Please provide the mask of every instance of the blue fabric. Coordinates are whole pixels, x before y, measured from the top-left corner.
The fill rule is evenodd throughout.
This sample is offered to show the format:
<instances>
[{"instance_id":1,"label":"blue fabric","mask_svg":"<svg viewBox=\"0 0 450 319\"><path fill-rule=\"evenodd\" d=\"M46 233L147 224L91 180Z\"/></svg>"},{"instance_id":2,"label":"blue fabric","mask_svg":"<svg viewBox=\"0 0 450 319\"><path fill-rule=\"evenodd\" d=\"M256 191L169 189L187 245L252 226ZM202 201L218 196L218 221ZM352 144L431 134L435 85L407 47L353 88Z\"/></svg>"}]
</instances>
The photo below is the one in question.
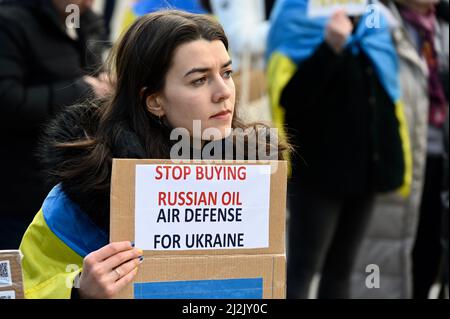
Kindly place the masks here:
<instances>
[{"instance_id":1,"label":"blue fabric","mask_svg":"<svg viewBox=\"0 0 450 319\"><path fill-rule=\"evenodd\" d=\"M50 192L44 202L42 209L45 220L50 230L68 246L83 258L90 253L108 244L108 235L92 222L90 218L74 203L71 201L63 191L59 183Z\"/></svg>"},{"instance_id":2,"label":"blue fabric","mask_svg":"<svg viewBox=\"0 0 450 319\"><path fill-rule=\"evenodd\" d=\"M269 32L266 58L269 59L273 53L279 52L286 56L299 65L305 60L309 58L324 41L325 37L325 30L329 20L329 17L307 18L307 6L308 0L278 0L274 8L271 18L271 28ZM361 18L355 32L349 37L346 48L350 48L355 55L363 51L370 59L384 88L394 103L400 99L400 91L398 75L398 58L386 18L380 11L368 10ZM373 21L374 14L378 15L380 20L378 27L368 27L366 22Z\"/></svg>"},{"instance_id":3,"label":"blue fabric","mask_svg":"<svg viewBox=\"0 0 450 319\"><path fill-rule=\"evenodd\" d=\"M203 9L198 0L141 0L135 3L133 8L133 12L138 16L145 15L145 14L163 9L176 9L185 11L193 13L205 13L207 12Z\"/></svg>"},{"instance_id":4,"label":"blue fabric","mask_svg":"<svg viewBox=\"0 0 450 319\"><path fill-rule=\"evenodd\" d=\"M134 293L135 299L262 299L263 295L263 278L244 278L242 279L204 280L186 281L162 282L138 283L134 283Z\"/></svg>"}]
</instances>

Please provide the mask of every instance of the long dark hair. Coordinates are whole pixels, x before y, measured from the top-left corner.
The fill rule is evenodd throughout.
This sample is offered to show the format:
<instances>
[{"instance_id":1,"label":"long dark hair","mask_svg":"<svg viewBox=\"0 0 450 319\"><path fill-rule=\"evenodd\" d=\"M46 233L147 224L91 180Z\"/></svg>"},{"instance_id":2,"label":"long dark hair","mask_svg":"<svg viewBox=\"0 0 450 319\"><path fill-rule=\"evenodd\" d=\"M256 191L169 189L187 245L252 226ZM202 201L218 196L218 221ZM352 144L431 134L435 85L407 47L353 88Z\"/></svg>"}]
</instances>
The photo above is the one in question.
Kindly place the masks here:
<instances>
[{"instance_id":1,"label":"long dark hair","mask_svg":"<svg viewBox=\"0 0 450 319\"><path fill-rule=\"evenodd\" d=\"M71 184L81 192L92 191L109 192L112 157L122 157L117 149L125 132L132 132L142 147L142 152L139 156L147 158L166 159L170 158L170 150L173 143L170 139L170 128L148 110L145 103L146 97L164 89L166 75L172 63L174 52L181 44L200 39L211 41L220 39L228 50L228 41L220 24L207 15L194 14L173 10L168 10L149 14L138 19L124 34L112 52L107 64L110 76L114 81L114 92L111 97L103 101L94 101L84 105L82 135L74 140L46 140L47 145L53 144L54 149L72 153L77 156L66 156L63 162L52 168L51 173L54 179ZM249 128L234 114L231 128ZM283 158L282 153L289 147L282 143L278 143L279 159Z\"/></svg>"}]
</instances>

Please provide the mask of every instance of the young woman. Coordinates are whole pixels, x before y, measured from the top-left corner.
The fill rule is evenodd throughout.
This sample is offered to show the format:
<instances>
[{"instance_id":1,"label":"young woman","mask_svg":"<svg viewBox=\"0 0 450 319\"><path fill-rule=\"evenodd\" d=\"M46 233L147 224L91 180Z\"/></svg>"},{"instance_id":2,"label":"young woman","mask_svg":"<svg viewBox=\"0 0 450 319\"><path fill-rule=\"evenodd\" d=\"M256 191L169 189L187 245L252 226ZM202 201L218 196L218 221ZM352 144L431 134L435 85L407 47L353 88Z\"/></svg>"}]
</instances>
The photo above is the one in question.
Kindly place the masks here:
<instances>
[{"instance_id":1,"label":"young woman","mask_svg":"<svg viewBox=\"0 0 450 319\"><path fill-rule=\"evenodd\" d=\"M52 183L56 185L45 200L41 209L25 234L21 243L26 298L68 298L77 294L83 298L104 298L113 297L132 281L137 272L143 253L130 242L108 243L110 178L112 158L148 158L165 159L170 158L171 146L177 141L171 141L170 135L172 128L183 128L190 132L191 138L195 139L193 121L201 120L201 132L214 127L220 134L219 142L229 140L231 128L246 128L235 116L235 88L231 77L232 69L231 61L227 51L228 43L222 27L212 19L206 16L175 11L163 11L144 16L137 20L123 36L110 59L112 67L111 78L115 79L113 95L107 100L100 103L89 103L72 107L60 114L49 127L42 148L42 157L49 168ZM78 290L70 287L82 268ZM278 145L279 157L285 146ZM214 141L202 140L202 146ZM271 147L268 142L263 147Z\"/></svg>"}]
</instances>

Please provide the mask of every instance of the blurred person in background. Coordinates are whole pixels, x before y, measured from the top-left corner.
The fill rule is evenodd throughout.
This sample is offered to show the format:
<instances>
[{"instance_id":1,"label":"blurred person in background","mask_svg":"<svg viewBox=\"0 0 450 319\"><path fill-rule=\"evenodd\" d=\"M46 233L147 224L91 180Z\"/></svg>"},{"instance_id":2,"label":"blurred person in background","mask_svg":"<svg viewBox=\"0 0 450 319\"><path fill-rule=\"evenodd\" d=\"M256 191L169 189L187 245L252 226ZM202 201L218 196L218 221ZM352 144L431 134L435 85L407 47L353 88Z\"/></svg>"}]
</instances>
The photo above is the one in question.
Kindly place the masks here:
<instances>
[{"instance_id":1,"label":"blurred person in background","mask_svg":"<svg viewBox=\"0 0 450 319\"><path fill-rule=\"evenodd\" d=\"M336 11L331 17L315 18L307 17L307 0L281 0L276 3L271 19L271 27L268 39L268 61L269 89L274 118L279 127L286 125L288 134L298 149L298 154L292 157L292 175L288 192L290 216L288 227L287 282L288 298L307 298L314 275L321 274L317 298L350 298L350 278L358 249L372 214L374 197L379 193L399 190L405 197L409 192L411 173L411 158L408 135L398 80L398 59L384 15L380 15L379 24L376 28L370 27L371 11L361 16L349 17L344 10Z\"/></svg>"},{"instance_id":2,"label":"blurred person in background","mask_svg":"<svg viewBox=\"0 0 450 319\"><path fill-rule=\"evenodd\" d=\"M361 247L353 276L352 289L352 298L413 298L413 266L412 253L418 225L425 179L425 168L427 153L427 136L429 132L429 116L430 100L429 67L411 32L411 27L404 20L400 12L401 4L390 1L383 1L388 7L380 7L387 15L400 61L400 78L402 93L409 129L413 159L413 170L411 192L407 198L402 198L394 193L378 196L376 201L373 218ZM444 22L445 18L440 18L435 21L437 26L434 41L438 50L441 77L441 82L448 83L448 73L443 72L448 66L448 10L443 9L447 14L447 23ZM382 285L377 289L368 289L363 282L367 275L365 267L369 264L377 264L382 270L380 274ZM449 2L442 1L438 4L436 0L415 1L429 10L436 10L436 13ZM440 250L439 243L440 239L439 224L434 229L436 238L430 252ZM442 211L438 209L426 217L435 216L437 223L440 219ZM434 185L440 189L441 181L434 179ZM433 259L424 258L423 262L434 264ZM435 270L429 272L425 276L433 276ZM414 1L409 1L407 5L414 5ZM429 294L423 293L424 299ZM434 266L438 267L439 261Z\"/></svg>"},{"instance_id":3,"label":"blurred person in background","mask_svg":"<svg viewBox=\"0 0 450 319\"><path fill-rule=\"evenodd\" d=\"M93 0L9 0L0 2L0 136L2 147L0 162L2 169L2 190L0 194L0 249L17 249L23 234L50 189L39 173L40 168L34 155L41 128L53 115L63 108L92 93L99 97L109 94L110 86L102 74L97 73L101 64L102 42L98 41L105 38L103 21L91 11ZM80 13L79 28L73 28L68 25L66 20L75 21L73 8L66 7L71 4L77 5Z\"/></svg>"},{"instance_id":4,"label":"blurred person in background","mask_svg":"<svg viewBox=\"0 0 450 319\"><path fill-rule=\"evenodd\" d=\"M111 27L112 19L114 15L116 4L116 0L105 0L103 10L103 15L105 27L105 31L108 39L111 35Z\"/></svg>"},{"instance_id":5,"label":"blurred person in background","mask_svg":"<svg viewBox=\"0 0 450 319\"><path fill-rule=\"evenodd\" d=\"M276 0L248 0L244 1L234 0L202 0L201 4L214 15L216 16L224 27L226 33L230 40L230 51L235 69L234 78L235 83L239 100L241 116L251 121L271 121L270 107L267 96L267 89L265 71L265 63L264 59L270 23L269 18Z\"/></svg>"},{"instance_id":6,"label":"blurred person in background","mask_svg":"<svg viewBox=\"0 0 450 319\"><path fill-rule=\"evenodd\" d=\"M440 298L445 298L449 299L449 123L449 116L447 112L445 127L445 142L444 165L444 171L443 178L444 184L442 197L443 207L442 232L442 236L441 240L443 248L442 272L440 280L441 285Z\"/></svg>"},{"instance_id":7,"label":"blurred person in background","mask_svg":"<svg viewBox=\"0 0 450 319\"><path fill-rule=\"evenodd\" d=\"M428 297L431 287L436 282L441 271L442 251L441 238L443 206L442 202L445 146L445 123L448 111L449 32L448 19L448 2L440 4L447 7L447 21L445 21L445 13L440 19L436 6L440 0L396 0L395 4L391 6L404 29L412 54L417 54L424 65L426 71L423 77L426 82L424 94L427 98L428 118L425 177L415 244L414 245L412 258L413 262L413 298L424 299Z\"/></svg>"},{"instance_id":8,"label":"blurred person in background","mask_svg":"<svg viewBox=\"0 0 450 319\"><path fill-rule=\"evenodd\" d=\"M409 131L412 153L412 164L413 170L410 196L403 198L394 192L377 196L374 208L373 216L359 252L352 280L352 298L413 298L412 252L416 236L425 178L425 169L427 153L427 141L430 100L429 67L416 41L417 35L411 33L411 27L402 17L400 12L401 4L390 1L384 1L385 6L379 3L379 10L386 14L392 33L400 64L400 79L402 94ZM446 27L444 22L436 20L433 24L440 24L433 38L439 50L440 69L444 71L448 62L448 21ZM380 270L380 287L376 289L369 289L365 284L365 279L368 275L366 268L370 263L378 266ZM414 6L418 4L427 10L433 10L438 1L432 0L408 1L408 5ZM439 249L439 227L435 226L436 237L434 247ZM438 209L433 215L439 219L441 213ZM423 262L433 263L432 259L423 258ZM440 185L440 180L433 180L436 186ZM449 77L442 74L444 79Z\"/></svg>"},{"instance_id":9,"label":"blurred person in background","mask_svg":"<svg viewBox=\"0 0 450 319\"><path fill-rule=\"evenodd\" d=\"M240 69L242 56L249 52L256 68L264 69L264 58L268 33L270 25L269 19L275 0L249 0L245 1L231 0L207 0L201 2L207 7L209 4L211 11L219 20L223 24L225 31L230 39L230 48L235 68Z\"/></svg>"}]
</instances>

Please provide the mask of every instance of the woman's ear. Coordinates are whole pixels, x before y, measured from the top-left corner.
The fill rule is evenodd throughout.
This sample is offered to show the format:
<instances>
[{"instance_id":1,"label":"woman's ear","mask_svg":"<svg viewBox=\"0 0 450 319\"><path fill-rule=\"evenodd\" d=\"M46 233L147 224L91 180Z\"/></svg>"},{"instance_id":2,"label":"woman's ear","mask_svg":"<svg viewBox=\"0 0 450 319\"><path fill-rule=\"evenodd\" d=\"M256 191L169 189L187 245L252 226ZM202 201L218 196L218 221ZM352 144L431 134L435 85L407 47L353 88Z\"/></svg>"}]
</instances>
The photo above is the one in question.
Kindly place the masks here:
<instances>
[{"instance_id":1,"label":"woman's ear","mask_svg":"<svg viewBox=\"0 0 450 319\"><path fill-rule=\"evenodd\" d=\"M161 103L160 104L160 99L157 94L151 94L153 95L149 95L146 99L146 106L149 112L151 112L151 113L159 118L163 117L165 114L164 110Z\"/></svg>"}]
</instances>

